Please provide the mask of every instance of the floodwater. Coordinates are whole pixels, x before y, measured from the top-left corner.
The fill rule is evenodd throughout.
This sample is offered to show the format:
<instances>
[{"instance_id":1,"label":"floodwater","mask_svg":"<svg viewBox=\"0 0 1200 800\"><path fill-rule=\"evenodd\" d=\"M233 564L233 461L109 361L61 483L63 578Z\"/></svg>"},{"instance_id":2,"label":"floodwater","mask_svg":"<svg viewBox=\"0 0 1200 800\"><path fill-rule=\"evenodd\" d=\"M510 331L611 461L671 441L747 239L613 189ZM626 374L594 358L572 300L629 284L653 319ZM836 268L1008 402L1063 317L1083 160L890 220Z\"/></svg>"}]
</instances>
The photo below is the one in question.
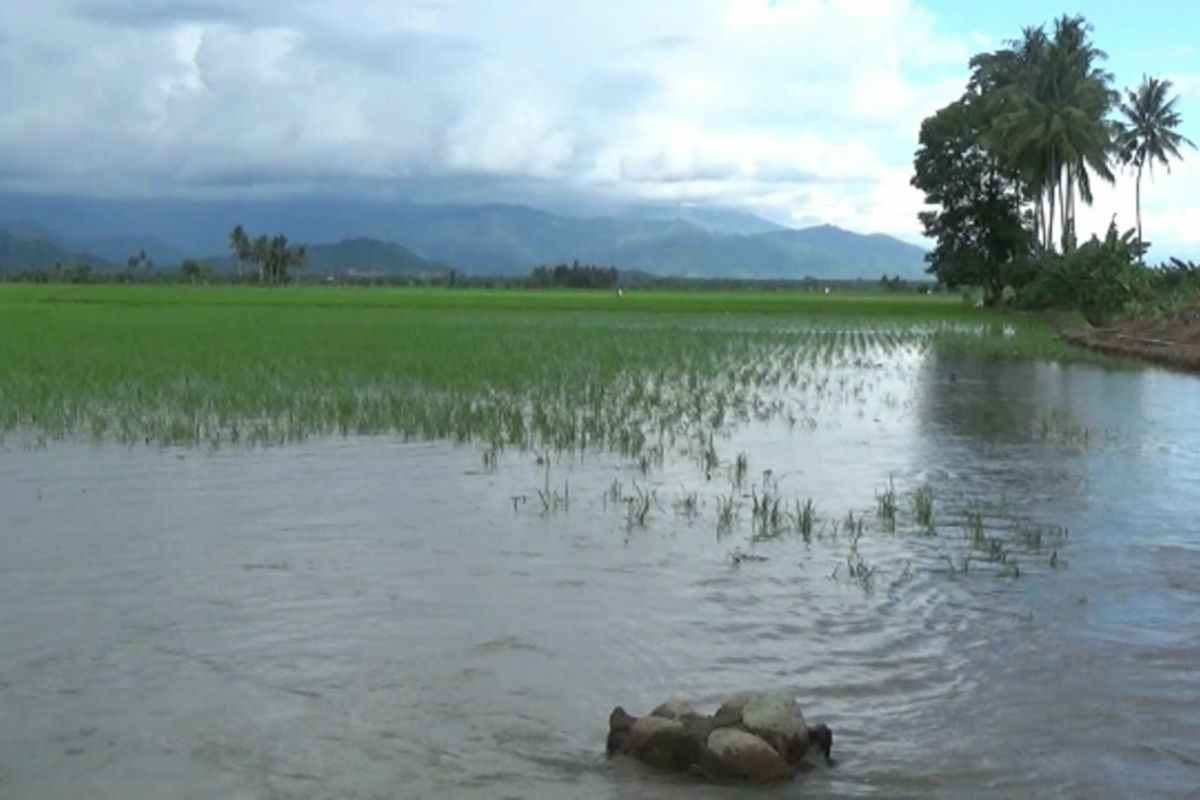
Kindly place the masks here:
<instances>
[{"instance_id":1,"label":"floodwater","mask_svg":"<svg viewBox=\"0 0 1200 800\"><path fill-rule=\"evenodd\" d=\"M11 441L0 449L0 797L11 798L740 797L751 791L692 784L602 756L607 717L614 704L641 714L668 696L712 704L729 691L784 687L796 692L808 719L834 728L836 765L755 797L1195 797L1200 783L1200 380L1162 372L941 358L931 352L883 371L859 392L828 400L808 425L763 419L740 425L715 442L722 470L706 479L692 455L672 450L648 475L612 456L552 457L509 451L485 466L478 448L377 437L325 439L270 449L174 450L61 443L30 451ZM792 533L755 544L749 505L770 486L789 500L813 497L822 522L809 543ZM983 506L1008 551L991 562L971 546L955 509ZM749 463L736 522L719 535L717 497L733 493L728 465L743 451ZM937 532L923 535L906 519L909 491L923 483L936 493ZM902 521L894 534L875 524L876 496L891 480L900 498ZM1002 518L1045 527L1044 538L1018 540ZM873 521L855 543L840 519L848 510ZM638 491L654 495L643 525L628 511ZM852 547L871 577L849 577Z\"/></svg>"}]
</instances>

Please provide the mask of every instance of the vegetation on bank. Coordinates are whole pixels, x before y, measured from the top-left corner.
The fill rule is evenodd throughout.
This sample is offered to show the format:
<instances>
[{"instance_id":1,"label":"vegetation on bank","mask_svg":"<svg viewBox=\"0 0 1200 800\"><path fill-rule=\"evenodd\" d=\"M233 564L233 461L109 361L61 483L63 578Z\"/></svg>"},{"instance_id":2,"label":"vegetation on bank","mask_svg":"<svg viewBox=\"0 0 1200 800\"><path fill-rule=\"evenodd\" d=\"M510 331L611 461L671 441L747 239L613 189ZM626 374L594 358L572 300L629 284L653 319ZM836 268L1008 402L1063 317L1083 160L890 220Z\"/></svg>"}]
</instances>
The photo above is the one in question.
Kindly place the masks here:
<instances>
[{"instance_id":1,"label":"vegetation on bank","mask_svg":"<svg viewBox=\"0 0 1200 800\"><path fill-rule=\"evenodd\" d=\"M1147 245L1142 236L1141 189L1144 172L1179 158L1191 142L1177 132L1181 121L1170 81L1148 77L1122 101L1103 65L1106 55L1091 42L1091 26L1081 17L1063 16L1048 30L1032 26L1002 49L973 57L971 78L963 96L923 122L913 181L933 208L920 215L926 234L936 241L928 270L947 286L982 286L989 306L1005 301L1029 308L1073 308L1095 323L1104 323L1116 315L1171 310L1200 297L1200 268L1178 261L1157 270L1142 264ZM1122 234L1114 219L1106 236L1080 244L1075 230L1078 202L1092 203L1094 181L1114 182L1121 167L1134 174L1138 211L1137 226Z\"/></svg>"},{"instance_id":2,"label":"vegetation on bank","mask_svg":"<svg viewBox=\"0 0 1200 800\"><path fill-rule=\"evenodd\" d=\"M541 292L293 288L265 291L244 287L166 287L132 286L0 286L0 432L34 440L72 438L166 444L277 443L327 433L390 433L421 438L472 441L488 446L563 449L605 448L640 459L671 439L688 442L755 415L787 417L805 392L834 392L829 370L841 365L855 382L871 375L854 364L887 363L934 348L968 350L979 354L1078 357L1035 321L1009 321L946 296L696 292Z\"/></svg>"}]
</instances>

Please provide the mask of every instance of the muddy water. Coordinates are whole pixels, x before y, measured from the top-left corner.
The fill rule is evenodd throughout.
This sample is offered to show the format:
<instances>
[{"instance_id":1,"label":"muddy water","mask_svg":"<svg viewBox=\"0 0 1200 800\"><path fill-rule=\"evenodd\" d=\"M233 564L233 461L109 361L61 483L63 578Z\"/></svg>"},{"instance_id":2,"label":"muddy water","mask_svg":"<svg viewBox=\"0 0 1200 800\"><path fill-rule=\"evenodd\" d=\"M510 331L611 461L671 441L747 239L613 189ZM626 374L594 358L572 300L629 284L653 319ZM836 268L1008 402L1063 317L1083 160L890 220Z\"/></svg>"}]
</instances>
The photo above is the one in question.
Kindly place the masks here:
<instances>
[{"instance_id":1,"label":"muddy water","mask_svg":"<svg viewBox=\"0 0 1200 800\"><path fill-rule=\"evenodd\" d=\"M610 456L537 461L533 454L505 453L488 469L475 448L377 438L333 439L267 450L203 451L57 445L29 452L10 442L0 453L0 796L18 798L435 797L749 797L726 787L696 787L602 758L606 715L617 702L641 712L669 695L707 703L734 689L787 686L803 700L808 717L833 726L838 766L764 793L774 797L1195 796L1200 777L1200 381L1164 373L941 359L929 354L885 372L861 390L807 409L813 424L766 420L744 423L716 442L722 471L706 479L693 454L669 449L663 466L646 474ZM920 535L903 518L895 534L870 525L854 547L873 571L866 581L846 577L852 539L838 521L847 511L869 518L890 479L907 508L907 490L927 482L937 495L938 531ZM1005 516L1048 527L1047 541L1009 548L1020 577L1008 576L969 547L955 509L988 502L990 527ZM814 498L822 523L810 543L793 534L753 543L748 504L770 484L786 498ZM735 525L718 536L716 498L734 493L740 508ZM627 499L638 490L655 493L644 527L630 518ZM739 451L750 457L747 482L734 492L728 469Z\"/></svg>"}]
</instances>

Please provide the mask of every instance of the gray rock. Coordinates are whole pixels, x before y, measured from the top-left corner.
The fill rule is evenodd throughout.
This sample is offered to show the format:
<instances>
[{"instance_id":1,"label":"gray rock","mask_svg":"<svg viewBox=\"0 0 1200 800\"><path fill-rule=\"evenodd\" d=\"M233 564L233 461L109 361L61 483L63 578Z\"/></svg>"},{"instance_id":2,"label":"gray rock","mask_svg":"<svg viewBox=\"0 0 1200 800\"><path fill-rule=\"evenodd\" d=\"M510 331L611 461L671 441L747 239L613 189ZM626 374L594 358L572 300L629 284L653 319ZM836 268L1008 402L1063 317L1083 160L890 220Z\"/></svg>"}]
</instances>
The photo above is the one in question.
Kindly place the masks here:
<instances>
[{"instance_id":1,"label":"gray rock","mask_svg":"<svg viewBox=\"0 0 1200 800\"><path fill-rule=\"evenodd\" d=\"M794 753L801 757L808 746L808 732L802 715L792 695L786 692L769 692L754 695L748 699L742 710L742 724L746 729L760 737L789 759Z\"/></svg>"},{"instance_id":2,"label":"gray rock","mask_svg":"<svg viewBox=\"0 0 1200 800\"><path fill-rule=\"evenodd\" d=\"M832 734L826 726L807 728L792 696L785 693L745 695L729 699L712 715L697 714L691 706L680 701L665 702L646 717L636 718L619 707L612 712L607 746L609 755L627 755L656 768L691 773L715 780L775 781L793 777L799 770L831 761Z\"/></svg>"},{"instance_id":3,"label":"gray rock","mask_svg":"<svg viewBox=\"0 0 1200 800\"><path fill-rule=\"evenodd\" d=\"M735 720L731 724L741 723L744 707L754 695L750 693L741 693L726 698L719 707L715 715L718 718Z\"/></svg>"},{"instance_id":4,"label":"gray rock","mask_svg":"<svg viewBox=\"0 0 1200 800\"><path fill-rule=\"evenodd\" d=\"M696 712L692 706L685 701L677 700L670 700L656 707L649 716L675 720L679 720L689 716L697 716Z\"/></svg>"},{"instance_id":5,"label":"gray rock","mask_svg":"<svg viewBox=\"0 0 1200 800\"><path fill-rule=\"evenodd\" d=\"M683 724L676 720L651 715L637 720L630 728L629 748L637 749L653 736L666 732L673 733L681 733L684 729Z\"/></svg>"},{"instance_id":6,"label":"gray rock","mask_svg":"<svg viewBox=\"0 0 1200 800\"><path fill-rule=\"evenodd\" d=\"M707 740L707 749L711 754L713 764L718 767L720 775L761 782L776 781L791 777L793 772L780 753L758 736L736 727L723 727L712 731Z\"/></svg>"}]
</instances>

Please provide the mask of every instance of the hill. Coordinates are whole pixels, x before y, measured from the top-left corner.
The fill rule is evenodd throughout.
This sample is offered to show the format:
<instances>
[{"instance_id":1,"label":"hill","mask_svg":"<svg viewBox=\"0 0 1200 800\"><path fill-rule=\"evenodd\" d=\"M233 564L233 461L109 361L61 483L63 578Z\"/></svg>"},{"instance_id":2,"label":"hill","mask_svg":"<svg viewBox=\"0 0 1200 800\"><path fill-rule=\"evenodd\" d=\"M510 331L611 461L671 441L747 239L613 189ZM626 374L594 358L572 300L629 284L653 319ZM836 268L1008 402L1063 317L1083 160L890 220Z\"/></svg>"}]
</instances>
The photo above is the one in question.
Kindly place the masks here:
<instances>
[{"instance_id":1,"label":"hill","mask_svg":"<svg viewBox=\"0 0 1200 800\"><path fill-rule=\"evenodd\" d=\"M124 264L130 256L144 251L157 268L172 268L177 266L187 257L186 253L157 237L149 235L98 235L77 238L66 242L67 246L91 253L115 264Z\"/></svg>"},{"instance_id":2,"label":"hill","mask_svg":"<svg viewBox=\"0 0 1200 800\"><path fill-rule=\"evenodd\" d=\"M326 244L322 244L309 247L306 262L303 268L306 274L350 274L362 277L382 276L391 278L400 277L423 278L446 274L452 269L448 266L423 259L404 247L394 243L362 237Z\"/></svg>"},{"instance_id":3,"label":"hill","mask_svg":"<svg viewBox=\"0 0 1200 800\"><path fill-rule=\"evenodd\" d=\"M729 209L690 206L652 205L638 205L627 208L622 216L631 219L681 221L711 233L739 235L751 235L787 229L785 227L751 214Z\"/></svg>"},{"instance_id":4,"label":"hill","mask_svg":"<svg viewBox=\"0 0 1200 800\"><path fill-rule=\"evenodd\" d=\"M81 264L87 264L96 269L116 269L115 265L105 260L89 254L70 250L45 239L29 239L19 238L5 230L0 230L0 273L18 273L28 270L41 270L53 268L57 265L71 267Z\"/></svg>"},{"instance_id":5,"label":"hill","mask_svg":"<svg viewBox=\"0 0 1200 800\"><path fill-rule=\"evenodd\" d=\"M538 265L578 261L665 276L756 279L878 279L883 273L909 278L924 278L923 250L887 236L859 234L829 226L799 230L785 229L754 216L726 210L667 207L636 207L614 216L568 217L518 205L440 205L352 200L307 199L287 201L109 200L74 198L0 196L0 218L24 218L55 232L64 241L95 241L94 237L107 237L127 248L136 241L157 241L179 253L195 257L228 253L227 232L238 223L251 232L285 233L294 242L360 242L354 257L338 255L331 263L348 268L353 258L382 258L400 271L425 267L404 265L407 255L363 252L363 242L370 239L406 248L419 259L475 275L523 275ZM157 256L152 247L144 247L158 263L171 263Z\"/></svg>"}]
</instances>

